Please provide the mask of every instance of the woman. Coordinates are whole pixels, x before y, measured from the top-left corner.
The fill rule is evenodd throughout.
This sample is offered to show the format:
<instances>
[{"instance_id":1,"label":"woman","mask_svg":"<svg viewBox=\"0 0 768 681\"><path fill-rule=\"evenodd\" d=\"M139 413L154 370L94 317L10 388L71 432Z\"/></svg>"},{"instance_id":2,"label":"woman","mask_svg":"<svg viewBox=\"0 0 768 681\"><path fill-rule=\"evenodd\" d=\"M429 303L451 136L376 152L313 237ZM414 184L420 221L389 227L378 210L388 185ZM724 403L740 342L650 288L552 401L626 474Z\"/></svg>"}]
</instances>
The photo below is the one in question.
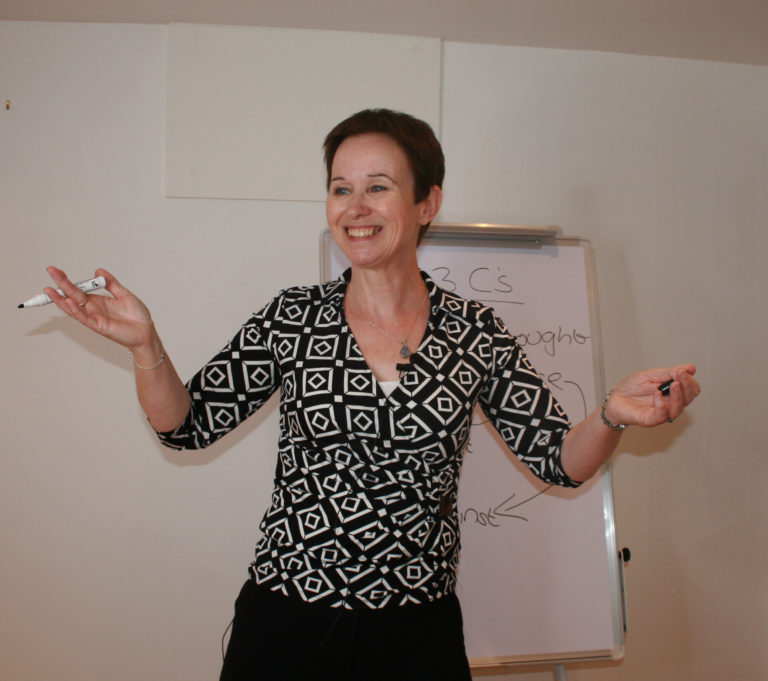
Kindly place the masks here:
<instances>
[{"instance_id":1,"label":"woman","mask_svg":"<svg viewBox=\"0 0 768 681\"><path fill-rule=\"evenodd\" d=\"M573 487L590 478L609 457L626 425L655 426L676 418L699 392L692 364L637 373L622 380L599 409L573 428L506 328L488 308L439 289L417 266L416 247L421 233L437 214L442 200L443 154L431 129L419 119L386 110L368 110L344 120L326 137L327 218L331 234L352 265L336 282L284 290L244 324L232 341L184 386L177 375L156 332L147 308L109 273L100 269L112 298L86 296L55 267L48 270L67 298L48 287L45 292L70 316L133 352L139 401L163 443L174 448L204 448L240 423L280 387L280 434L275 488L246 584L240 594L221 679L470 679L460 613L454 590L459 551L456 487L474 405L479 402L492 423L504 422L507 443L539 478ZM523 408L507 398L512 386L530 395ZM666 396L657 388L672 380Z\"/></svg>"}]
</instances>

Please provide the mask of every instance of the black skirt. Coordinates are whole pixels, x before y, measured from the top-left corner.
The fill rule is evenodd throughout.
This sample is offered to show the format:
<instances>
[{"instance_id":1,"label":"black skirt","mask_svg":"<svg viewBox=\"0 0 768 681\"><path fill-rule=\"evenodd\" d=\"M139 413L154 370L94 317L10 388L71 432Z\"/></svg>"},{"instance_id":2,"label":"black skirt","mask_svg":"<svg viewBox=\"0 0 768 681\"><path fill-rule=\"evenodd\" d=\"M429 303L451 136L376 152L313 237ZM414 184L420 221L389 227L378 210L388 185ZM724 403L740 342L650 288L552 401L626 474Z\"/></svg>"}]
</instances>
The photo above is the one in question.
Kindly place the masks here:
<instances>
[{"instance_id":1,"label":"black skirt","mask_svg":"<svg viewBox=\"0 0 768 681\"><path fill-rule=\"evenodd\" d=\"M454 593L425 605L412 604L376 610L349 610L307 603L258 586L249 580L242 588L235 605L235 616L220 681L472 681L464 646L461 609Z\"/></svg>"}]
</instances>

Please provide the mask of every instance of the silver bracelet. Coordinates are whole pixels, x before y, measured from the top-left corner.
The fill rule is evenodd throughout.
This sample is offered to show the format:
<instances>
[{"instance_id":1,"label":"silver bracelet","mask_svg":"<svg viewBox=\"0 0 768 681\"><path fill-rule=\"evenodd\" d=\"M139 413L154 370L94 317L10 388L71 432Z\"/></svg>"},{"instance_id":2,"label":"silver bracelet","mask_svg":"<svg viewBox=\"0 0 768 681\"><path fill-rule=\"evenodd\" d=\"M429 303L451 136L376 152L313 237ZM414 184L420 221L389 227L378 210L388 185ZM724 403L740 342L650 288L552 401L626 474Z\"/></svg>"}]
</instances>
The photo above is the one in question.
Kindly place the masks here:
<instances>
[{"instance_id":1,"label":"silver bracelet","mask_svg":"<svg viewBox=\"0 0 768 681\"><path fill-rule=\"evenodd\" d=\"M129 351L129 353L135 366L140 369L145 370L152 370L158 367L165 361L166 357L165 351L163 350L160 358L157 363L151 366L147 367L138 364L133 356L132 352Z\"/></svg>"},{"instance_id":2,"label":"silver bracelet","mask_svg":"<svg viewBox=\"0 0 768 681\"><path fill-rule=\"evenodd\" d=\"M611 396L611 392L609 391L604 400L601 407L601 417L604 424L609 428L616 431L621 431L627 428L629 426L626 424L615 424L610 421L607 416L605 411L608 400Z\"/></svg>"}]
</instances>

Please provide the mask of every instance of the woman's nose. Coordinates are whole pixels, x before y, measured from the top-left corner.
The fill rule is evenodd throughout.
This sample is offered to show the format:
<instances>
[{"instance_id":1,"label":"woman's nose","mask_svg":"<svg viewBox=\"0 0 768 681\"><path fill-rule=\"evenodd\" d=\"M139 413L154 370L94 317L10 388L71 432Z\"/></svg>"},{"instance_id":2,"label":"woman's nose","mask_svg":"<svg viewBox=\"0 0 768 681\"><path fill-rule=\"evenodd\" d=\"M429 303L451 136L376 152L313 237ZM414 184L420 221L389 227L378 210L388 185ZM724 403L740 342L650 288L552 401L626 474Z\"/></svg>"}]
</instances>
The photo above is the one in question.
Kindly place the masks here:
<instances>
[{"instance_id":1,"label":"woman's nose","mask_svg":"<svg viewBox=\"0 0 768 681\"><path fill-rule=\"evenodd\" d=\"M362 192L353 194L348 208L355 218L358 218L366 215L370 213L370 207L364 194Z\"/></svg>"}]
</instances>

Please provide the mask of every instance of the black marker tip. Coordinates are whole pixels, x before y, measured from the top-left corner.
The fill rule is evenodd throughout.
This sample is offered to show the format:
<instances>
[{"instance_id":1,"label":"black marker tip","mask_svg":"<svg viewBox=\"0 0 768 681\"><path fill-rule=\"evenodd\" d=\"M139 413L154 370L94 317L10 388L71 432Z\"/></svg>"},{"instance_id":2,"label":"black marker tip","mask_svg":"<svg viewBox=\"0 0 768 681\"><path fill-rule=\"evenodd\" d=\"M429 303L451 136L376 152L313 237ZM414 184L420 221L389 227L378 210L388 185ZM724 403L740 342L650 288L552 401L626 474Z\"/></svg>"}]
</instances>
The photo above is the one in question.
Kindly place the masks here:
<instances>
[{"instance_id":1,"label":"black marker tip","mask_svg":"<svg viewBox=\"0 0 768 681\"><path fill-rule=\"evenodd\" d=\"M18 304L17 309L19 309L24 308L24 304L23 303L19 303L21 304Z\"/></svg>"}]
</instances>

